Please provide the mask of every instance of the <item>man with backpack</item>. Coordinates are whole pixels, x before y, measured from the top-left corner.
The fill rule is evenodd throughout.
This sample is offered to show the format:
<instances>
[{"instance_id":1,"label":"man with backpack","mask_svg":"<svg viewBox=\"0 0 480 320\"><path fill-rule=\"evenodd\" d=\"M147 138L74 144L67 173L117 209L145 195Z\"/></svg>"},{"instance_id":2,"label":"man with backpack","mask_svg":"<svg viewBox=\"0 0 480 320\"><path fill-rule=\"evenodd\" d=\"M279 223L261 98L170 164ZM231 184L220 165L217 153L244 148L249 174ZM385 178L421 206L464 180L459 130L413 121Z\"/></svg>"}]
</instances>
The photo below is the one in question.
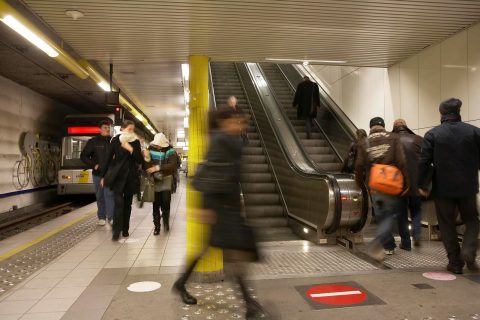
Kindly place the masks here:
<instances>
[{"instance_id":1,"label":"man with backpack","mask_svg":"<svg viewBox=\"0 0 480 320\"><path fill-rule=\"evenodd\" d=\"M385 254L392 254L396 246L391 235L391 231L397 214L401 211L402 203L402 195L408 191L409 187L409 176L407 172L407 164L402 144L399 138L398 134L385 131L385 124L383 118L377 117L370 120L370 134L360 145L355 166L355 178L359 186L365 181L369 187L378 228L376 238L370 243L367 254L375 260L380 261L384 259Z\"/></svg>"}]
</instances>

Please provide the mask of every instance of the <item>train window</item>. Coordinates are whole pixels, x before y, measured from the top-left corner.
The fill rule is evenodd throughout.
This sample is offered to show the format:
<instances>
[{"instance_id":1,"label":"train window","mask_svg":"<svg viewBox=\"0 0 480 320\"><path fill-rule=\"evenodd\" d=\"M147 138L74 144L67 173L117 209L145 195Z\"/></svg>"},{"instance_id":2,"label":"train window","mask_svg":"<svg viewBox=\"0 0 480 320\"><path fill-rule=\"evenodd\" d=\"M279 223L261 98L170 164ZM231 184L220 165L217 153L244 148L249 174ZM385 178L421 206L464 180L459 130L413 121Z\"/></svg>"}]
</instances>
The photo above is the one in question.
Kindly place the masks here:
<instances>
[{"instance_id":1,"label":"train window","mask_svg":"<svg viewBox=\"0 0 480 320\"><path fill-rule=\"evenodd\" d=\"M86 165L81 161L80 156L81 152L85 146L88 140L93 137L87 136L70 136L63 138L62 149L62 167L65 168L72 168L70 169L76 168L80 169L81 168L86 168Z\"/></svg>"}]
</instances>

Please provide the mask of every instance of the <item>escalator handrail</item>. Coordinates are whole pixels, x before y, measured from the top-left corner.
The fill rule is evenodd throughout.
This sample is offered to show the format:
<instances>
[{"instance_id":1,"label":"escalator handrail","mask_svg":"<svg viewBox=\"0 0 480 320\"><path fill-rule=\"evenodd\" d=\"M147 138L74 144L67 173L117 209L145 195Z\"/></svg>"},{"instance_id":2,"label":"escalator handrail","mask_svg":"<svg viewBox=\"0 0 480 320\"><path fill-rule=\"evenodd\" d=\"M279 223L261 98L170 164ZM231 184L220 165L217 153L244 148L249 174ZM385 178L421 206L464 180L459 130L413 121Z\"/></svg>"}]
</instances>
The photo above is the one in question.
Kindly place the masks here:
<instances>
[{"instance_id":1,"label":"escalator handrail","mask_svg":"<svg viewBox=\"0 0 480 320\"><path fill-rule=\"evenodd\" d=\"M322 86L319 85L320 91L324 98L328 102L326 106L329 110L336 118L339 123L343 126L345 130L350 136L354 141L355 137L355 133L358 128L353 122L331 97ZM307 74L318 83L319 78L308 69L302 66L305 73ZM301 70L301 67L297 65L292 65L297 71Z\"/></svg>"},{"instance_id":2,"label":"escalator handrail","mask_svg":"<svg viewBox=\"0 0 480 320\"><path fill-rule=\"evenodd\" d=\"M211 89L209 93L209 99L211 99L211 101L209 101L209 105L211 102L211 108L212 106L215 111L217 108L215 94L213 83L213 78L211 70L212 70L210 61L209 60L208 67L209 85L209 89Z\"/></svg>"},{"instance_id":3,"label":"escalator handrail","mask_svg":"<svg viewBox=\"0 0 480 320\"><path fill-rule=\"evenodd\" d=\"M257 120L252 108L251 103L245 88L242 77L240 75L237 64L234 63L235 70L241 86L247 101L247 104L250 110L250 113L252 118L258 134L266 156L266 158L269 164L279 192L280 198L283 204L284 210L285 208L284 214L287 219L290 214L288 207L279 183L278 178L275 171L267 148L266 147L263 136L259 128Z\"/></svg>"},{"instance_id":4,"label":"escalator handrail","mask_svg":"<svg viewBox=\"0 0 480 320\"><path fill-rule=\"evenodd\" d=\"M314 122L316 126L321 132L325 138L327 142L331 148L333 150L339 161L343 161L342 157L328 136L320 125L316 119L314 119ZM287 81L291 90L292 90L294 94L296 93L296 89L290 81L283 71L278 65L279 64L275 64L275 67L280 71L283 76Z\"/></svg>"},{"instance_id":5,"label":"escalator handrail","mask_svg":"<svg viewBox=\"0 0 480 320\"><path fill-rule=\"evenodd\" d=\"M334 201L333 215L334 219L332 225L324 231L328 234L334 233L339 228L341 219L342 207L340 189L334 176L328 173L315 171L310 173L305 172L295 164L289 156L279 137L271 120L267 113L266 108L261 98L258 99L266 115L267 120L272 128L275 139L278 143L288 165L296 174L314 179L327 180L329 188L333 189ZM311 226L314 225L313 224L293 214L289 210L285 201L285 204L290 216ZM254 84L253 77L245 62L245 66L252 82ZM297 135L292 130L291 134L299 144ZM261 96L255 83L253 86L258 96ZM319 228L319 226L314 226L315 230ZM243 80L240 76L241 81L243 86ZM260 71L262 71L260 67Z\"/></svg>"}]
</instances>

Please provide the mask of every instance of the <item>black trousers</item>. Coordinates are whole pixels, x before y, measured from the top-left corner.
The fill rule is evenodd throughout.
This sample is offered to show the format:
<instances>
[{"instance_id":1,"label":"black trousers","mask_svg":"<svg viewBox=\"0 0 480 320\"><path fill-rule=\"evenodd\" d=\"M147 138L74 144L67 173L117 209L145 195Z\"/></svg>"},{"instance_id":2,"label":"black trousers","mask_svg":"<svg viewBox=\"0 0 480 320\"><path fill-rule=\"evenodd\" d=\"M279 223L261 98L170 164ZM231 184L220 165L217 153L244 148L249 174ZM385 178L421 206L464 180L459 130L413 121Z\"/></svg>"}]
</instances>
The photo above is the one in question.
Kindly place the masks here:
<instances>
[{"instance_id":1,"label":"black trousers","mask_svg":"<svg viewBox=\"0 0 480 320\"><path fill-rule=\"evenodd\" d=\"M115 207L113 223L112 229L114 235L119 235L121 231L128 232L132 206L133 194L115 191L114 195Z\"/></svg>"},{"instance_id":2,"label":"black trousers","mask_svg":"<svg viewBox=\"0 0 480 320\"><path fill-rule=\"evenodd\" d=\"M160 209L161 209L164 226L169 226L170 209L171 197L171 191L163 191L161 192L155 192L155 200L153 203L153 219L154 225L156 229L160 228Z\"/></svg>"},{"instance_id":3,"label":"black trousers","mask_svg":"<svg viewBox=\"0 0 480 320\"><path fill-rule=\"evenodd\" d=\"M477 239L479 231L479 225L476 195L460 198L441 198L435 199L436 212L443 243L447 252L449 264L453 266L463 266L464 262L462 258L462 254L469 259L475 259L478 245ZM458 243L456 227L457 209L459 210L461 218L464 223L466 228L461 249Z\"/></svg>"}]
</instances>

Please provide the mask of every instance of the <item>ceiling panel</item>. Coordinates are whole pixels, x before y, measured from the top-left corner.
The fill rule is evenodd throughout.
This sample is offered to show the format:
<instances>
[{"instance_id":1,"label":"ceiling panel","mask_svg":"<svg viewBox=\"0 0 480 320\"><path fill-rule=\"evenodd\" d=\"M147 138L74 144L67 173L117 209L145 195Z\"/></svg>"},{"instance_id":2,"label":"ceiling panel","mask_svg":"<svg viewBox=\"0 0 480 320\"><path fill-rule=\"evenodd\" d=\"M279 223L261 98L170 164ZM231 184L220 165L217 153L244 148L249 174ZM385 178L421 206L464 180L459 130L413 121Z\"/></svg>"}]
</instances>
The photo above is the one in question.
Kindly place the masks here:
<instances>
[{"instance_id":1,"label":"ceiling panel","mask_svg":"<svg viewBox=\"0 0 480 320\"><path fill-rule=\"evenodd\" d=\"M23 0L26 5L57 32L76 52L87 59L96 61L104 70L108 70L108 63L114 62L115 79L122 89L158 123L160 128L170 121L176 121L175 108L179 114L183 108L180 63L187 61L189 55L198 54L207 55L215 61L262 61L267 58L325 60L346 60L348 65L385 67L404 59L428 46L438 42L480 20L480 1L458 0L427 0L411 1L389 0L351 0L347 1L329 0L308 1L262 0L255 1L167 0L120 1L116 0ZM80 10L86 15L75 22L65 14L65 10Z\"/></svg>"}]
</instances>

